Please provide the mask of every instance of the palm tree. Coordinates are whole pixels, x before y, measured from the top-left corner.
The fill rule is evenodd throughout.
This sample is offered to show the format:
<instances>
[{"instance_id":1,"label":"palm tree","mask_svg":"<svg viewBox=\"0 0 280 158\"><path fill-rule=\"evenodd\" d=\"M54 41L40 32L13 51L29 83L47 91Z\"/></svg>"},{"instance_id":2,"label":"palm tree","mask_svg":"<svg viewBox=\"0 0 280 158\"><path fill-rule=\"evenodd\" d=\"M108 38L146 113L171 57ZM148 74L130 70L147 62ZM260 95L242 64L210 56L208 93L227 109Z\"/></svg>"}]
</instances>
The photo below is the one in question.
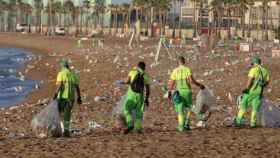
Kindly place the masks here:
<instances>
[{"instance_id":1,"label":"palm tree","mask_svg":"<svg viewBox=\"0 0 280 158\"><path fill-rule=\"evenodd\" d=\"M80 16L81 12L81 10L79 6L76 6L74 9L73 17L73 21L75 24L75 36L76 36L80 33L79 22L79 18L78 17Z\"/></svg>"},{"instance_id":2,"label":"palm tree","mask_svg":"<svg viewBox=\"0 0 280 158\"><path fill-rule=\"evenodd\" d=\"M173 10L173 28L172 37L175 38L176 30L176 18L177 20L176 13L176 6L177 0L172 0Z\"/></svg>"},{"instance_id":3,"label":"palm tree","mask_svg":"<svg viewBox=\"0 0 280 158\"><path fill-rule=\"evenodd\" d=\"M16 13L17 11L16 0L10 0L8 4L8 31L14 31L15 29L16 21L17 23L16 18L17 14Z\"/></svg>"},{"instance_id":4,"label":"palm tree","mask_svg":"<svg viewBox=\"0 0 280 158\"><path fill-rule=\"evenodd\" d=\"M16 9L17 7L16 16L16 23L18 24L22 23L22 4L23 4L22 0L16 0Z\"/></svg>"},{"instance_id":5,"label":"palm tree","mask_svg":"<svg viewBox=\"0 0 280 158\"><path fill-rule=\"evenodd\" d=\"M262 23L263 27L265 30L264 32L265 34L263 38L263 40L268 40L268 11L269 7L268 5L271 0L262 0L262 5L263 13L262 20L263 18Z\"/></svg>"},{"instance_id":6,"label":"palm tree","mask_svg":"<svg viewBox=\"0 0 280 158\"><path fill-rule=\"evenodd\" d=\"M3 1L5 0L0 0L0 19L1 17L0 24L0 31L4 31L5 29L5 22L4 17L5 13L8 9L8 5L7 2Z\"/></svg>"},{"instance_id":7,"label":"palm tree","mask_svg":"<svg viewBox=\"0 0 280 158\"><path fill-rule=\"evenodd\" d=\"M85 21L86 25L86 34L88 34L88 30L89 20L89 16L90 2L89 0L84 0L83 3L83 9L85 9L86 17Z\"/></svg>"},{"instance_id":8,"label":"palm tree","mask_svg":"<svg viewBox=\"0 0 280 158\"><path fill-rule=\"evenodd\" d=\"M61 26L62 24L62 14L64 14L64 9L62 5L62 2L58 1L57 1L52 5L53 13L54 17L55 25L57 25Z\"/></svg>"},{"instance_id":9,"label":"palm tree","mask_svg":"<svg viewBox=\"0 0 280 158\"><path fill-rule=\"evenodd\" d=\"M211 3L211 11L213 12L214 22L215 31L219 38L221 37L221 20L223 16L224 10L223 0L213 0Z\"/></svg>"},{"instance_id":10,"label":"palm tree","mask_svg":"<svg viewBox=\"0 0 280 158\"><path fill-rule=\"evenodd\" d=\"M249 3L250 4L249 0L238 0L236 4L237 8L238 7L240 11L241 23L242 35L243 39L245 36L245 15L249 8L248 7Z\"/></svg>"},{"instance_id":11,"label":"palm tree","mask_svg":"<svg viewBox=\"0 0 280 158\"><path fill-rule=\"evenodd\" d=\"M54 0L48 0L48 3L45 9L46 13L47 11L48 17L48 28L47 35L53 35L54 31L54 24L53 17L55 13L53 8Z\"/></svg>"},{"instance_id":12,"label":"palm tree","mask_svg":"<svg viewBox=\"0 0 280 158\"><path fill-rule=\"evenodd\" d=\"M103 18L106 11L105 1L103 0L96 0L95 3L94 7L93 5L94 15L96 16L97 20L95 24L95 28L97 24L103 28L104 24Z\"/></svg>"},{"instance_id":13,"label":"palm tree","mask_svg":"<svg viewBox=\"0 0 280 158\"><path fill-rule=\"evenodd\" d=\"M110 23L110 35L112 32L112 28L116 27L115 26L115 19L114 21L116 14L116 9L117 11L116 6L115 4L110 4L107 9L108 9L108 10L111 14L111 18L112 16Z\"/></svg>"},{"instance_id":14,"label":"palm tree","mask_svg":"<svg viewBox=\"0 0 280 158\"><path fill-rule=\"evenodd\" d=\"M71 0L67 0L63 5L65 12L63 12L67 15L65 17L67 18L63 19L66 21L64 23L67 27L67 31L69 34L69 29L71 24L75 24L75 19L76 21L75 14L75 8L74 4Z\"/></svg>"},{"instance_id":15,"label":"palm tree","mask_svg":"<svg viewBox=\"0 0 280 158\"><path fill-rule=\"evenodd\" d=\"M167 14L170 10L171 6L171 0L154 0L157 2L154 2L158 5L156 5L156 9L157 9L159 13L157 14L159 14L161 29L161 35L164 34L165 34L166 18Z\"/></svg>"},{"instance_id":16,"label":"palm tree","mask_svg":"<svg viewBox=\"0 0 280 158\"><path fill-rule=\"evenodd\" d=\"M249 8L249 21L248 28L247 37L249 37L250 39L251 35L251 30L253 18L253 9L254 1L252 0L247 0L247 1Z\"/></svg>"},{"instance_id":17,"label":"palm tree","mask_svg":"<svg viewBox=\"0 0 280 158\"><path fill-rule=\"evenodd\" d=\"M141 20L142 20L143 13L143 9L144 9L147 3L149 3L149 0L134 0L132 1L135 11L136 9L136 20L139 20L140 16L139 18L140 15L141 17L140 21Z\"/></svg>"},{"instance_id":18,"label":"palm tree","mask_svg":"<svg viewBox=\"0 0 280 158\"><path fill-rule=\"evenodd\" d=\"M43 5L43 1L41 0L34 0L34 5L36 17L36 22L35 26L36 28L36 32L41 32L41 30L39 29L42 23L42 17L41 19L42 15Z\"/></svg>"},{"instance_id":19,"label":"palm tree","mask_svg":"<svg viewBox=\"0 0 280 158\"><path fill-rule=\"evenodd\" d=\"M24 21L26 22L23 22L30 25L29 17L32 13L33 8L32 7L30 4L26 3L22 3L21 10L21 11L24 16Z\"/></svg>"},{"instance_id":20,"label":"palm tree","mask_svg":"<svg viewBox=\"0 0 280 158\"><path fill-rule=\"evenodd\" d=\"M278 11L278 19L277 32L277 37L276 35L277 39L280 39L280 1L277 1Z\"/></svg>"},{"instance_id":21,"label":"palm tree","mask_svg":"<svg viewBox=\"0 0 280 158\"><path fill-rule=\"evenodd\" d=\"M231 37L231 28L230 30L231 25L230 25L231 23L230 22L232 18L231 17L231 10L235 9L234 8L234 1L232 0L225 0L224 3L225 8L224 6L224 8L226 12L226 15L227 19L226 17L227 23L227 35L229 40Z\"/></svg>"},{"instance_id":22,"label":"palm tree","mask_svg":"<svg viewBox=\"0 0 280 158\"><path fill-rule=\"evenodd\" d=\"M122 33L124 33L125 27L128 23L130 21L127 19L131 18L129 17L130 13L129 15L130 9L130 5L127 3L125 3L121 5L120 8L121 11L120 11L122 15L122 27L123 25L122 29Z\"/></svg>"},{"instance_id":23,"label":"palm tree","mask_svg":"<svg viewBox=\"0 0 280 158\"><path fill-rule=\"evenodd\" d=\"M200 0L191 0L193 3L193 22L194 30L193 37L196 37L198 32L198 20L196 20L200 18L198 17L197 16L197 12L198 6L202 6L200 4L203 2ZM211 2L216 1L214 0Z\"/></svg>"},{"instance_id":24,"label":"palm tree","mask_svg":"<svg viewBox=\"0 0 280 158\"><path fill-rule=\"evenodd\" d=\"M182 33L182 27L181 29L182 25L181 27L182 20L181 16L182 14L182 10L181 10L184 0L177 0L179 3L180 12L179 13L179 36L181 39Z\"/></svg>"}]
</instances>

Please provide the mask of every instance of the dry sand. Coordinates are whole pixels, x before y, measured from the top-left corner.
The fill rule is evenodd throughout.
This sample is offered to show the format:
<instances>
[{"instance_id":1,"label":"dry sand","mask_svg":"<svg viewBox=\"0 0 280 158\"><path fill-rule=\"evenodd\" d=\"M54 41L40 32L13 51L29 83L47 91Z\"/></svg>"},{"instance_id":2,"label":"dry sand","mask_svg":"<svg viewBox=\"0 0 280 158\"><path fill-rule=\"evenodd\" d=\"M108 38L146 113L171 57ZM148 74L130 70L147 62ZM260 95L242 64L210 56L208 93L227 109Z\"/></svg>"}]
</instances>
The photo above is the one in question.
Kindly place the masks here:
<instances>
[{"instance_id":1,"label":"dry sand","mask_svg":"<svg viewBox=\"0 0 280 158\"><path fill-rule=\"evenodd\" d=\"M125 93L125 89L117 90L114 81L125 78L130 68L144 58L148 65L152 64L151 52L155 53L155 40L144 42L141 47L135 48L130 50L127 46L128 40L119 39L111 37L105 38L105 49L96 49L89 51L82 50L75 48L75 39L64 37L50 37L35 35L27 35L7 33L1 33L0 38L0 46L6 46L24 48L34 53L39 58L27 64L36 66L25 74L30 78L44 81L40 88L31 93L21 107L9 109L1 109L0 114L0 158L58 158L115 157L164 157L168 158L177 157L257 157L280 157L280 140L279 129L267 129L263 128L253 129L239 129L222 127L221 124L226 117L231 116L235 113L235 102L231 102L227 97L229 91L234 98L238 95L246 81L247 68L249 55L245 53L235 52L229 57L218 57L205 52L195 56L188 63L197 78L213 89L218 97L218 111L214 113L209 122L209 129L195 129L186 133L179 133L175 130L176 124L176 115L170 103L162 98L161 86L168 81L168 70L170 71L176 66L176 62L168 60L166 53L162 52L160 64L147 70L153 79L152 89L151 104L145 115L144 126L145 130L143 134L133 134L123 135L112 131L113 123L111 117L112 110L120 96ZM42 109L44 105L29 106L45 98L50 98L53 94L55 79L58 69L57 61L61 58L61 54L71 59L76 69L80 71L82 93L84 97L84 104L75 106L73 114L73 127L81 129L82 134L71 138L56 138L40 139L36 138L31 131L30 124L32 117ZM261 53L265 64L271 71L274 80L280 77L279 71L279 59L271 57L270 53ZM266 97L276 102L279 95L279 83L269 85L270 92L266 92ZM88 121L96 121L103 128L88 131ZM113 96L106 102L94 102L94 96ZM176 49L177 53L191 56L187 49ZM212 75L204 76L205 71L217 69ZM119 60L122 65L113 64L114 59L119 55ZM237 60L241 62L225 67L226 62L232 63ZM230 54L227 49L218 54L225 55ZM194 97L199 89L194 88ZM221 73L217 70L224 67ZM7 130L1 129L5 127Z\"/></svg>"}]
</instances>

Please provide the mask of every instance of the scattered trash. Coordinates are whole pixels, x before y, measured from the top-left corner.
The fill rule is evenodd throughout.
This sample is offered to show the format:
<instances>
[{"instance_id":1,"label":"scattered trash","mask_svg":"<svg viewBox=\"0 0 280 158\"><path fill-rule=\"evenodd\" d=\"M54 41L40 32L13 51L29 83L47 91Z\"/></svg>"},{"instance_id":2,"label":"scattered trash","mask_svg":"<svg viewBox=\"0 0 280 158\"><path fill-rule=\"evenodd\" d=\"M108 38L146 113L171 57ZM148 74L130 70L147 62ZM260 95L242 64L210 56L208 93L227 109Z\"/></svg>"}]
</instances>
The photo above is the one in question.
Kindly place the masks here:
<instances>
[{"instance_id":1,"label":"scattered trash","mask_svg":"<svg viewBox=\"0 0 280 158\"><path fill-rule=\"evenodd\" d=\"M196 125L198 128L205 128L206 126L206 122L204 121L198 121Z\"/></svg>"},{"instance_id":2,"label":"scattered trash","mask_svg":"<svg viewBox=\"0 0 280 158\"><path fill-rule=\"evenodd\" d=\"M120 57L118 56L117 55L113 61L113 63L117 63L119 61Z\"/></svg>"},{"instance_id":3,"label":"scattered trash","mask_svg":"<svg viewBox=\"0 0 280 158\"><path fill-rule=\"evenodd\" d=\"M234 117L227 117L223 120L222 125L222 126L229 127L235 126L234 125Z\"/></svg>"},{"instance_id":4,"label":"scattered trash","mask_svg":"<svg viewBox=\"0 0 280 158\"><path fill-rule=\"evenodd\" d=\"M72 134L73 135L77 136L82 134L81 130L79 129L75 129L71 128L70 131Z\"/></svg>"},{"instance_id":5,"label":"scattered trash","mask_svg":"<svg viewBox=\"0 0 280 158\"><path fill-rule=\"evenodd\" d=\"M89 129L93 129L102 128L102 126L96 122L95 121L92 121L88 122Z\"/></svg>"},{"instance_id":6,"label":"scattered trash","mask_svg":"<svg viewBox=\"0 0 280 158\"><path fill-rule=\"evenodd\" d=\"M279 44L279 39L274 39L273 42L275 44Z\"/></svg>"},{"instance_id":7,"label":"scattered trash","mask_svg":"<svg viewBox=\"0 0 280 158\"><path fill-rule=\"evenodd\" d=\"M227 95L230 102L233 102L234 100L230 92L229 91L228 95Z\"/></svg>"},{"instance_id":8,"label":"scattered trash","mask_svg":"<svg viewBox=\"0 0 280 158\"><path fill-rule=\"evenodd\" d=\"M273 59L275 57L280 57L280 49L273 49L270 51L272 51L272 55Z\"/></svg>"},{"instance_id":9,"label":"scattered trash","mask_svg":"<svg viewBox=\"0 0 280 158\"><path fill-rule=\"evenodd\" d=\"M109 97L100 96L96 96L94 99L95 102L107 101L109 98Z\"/></svg>"}]
</instances>

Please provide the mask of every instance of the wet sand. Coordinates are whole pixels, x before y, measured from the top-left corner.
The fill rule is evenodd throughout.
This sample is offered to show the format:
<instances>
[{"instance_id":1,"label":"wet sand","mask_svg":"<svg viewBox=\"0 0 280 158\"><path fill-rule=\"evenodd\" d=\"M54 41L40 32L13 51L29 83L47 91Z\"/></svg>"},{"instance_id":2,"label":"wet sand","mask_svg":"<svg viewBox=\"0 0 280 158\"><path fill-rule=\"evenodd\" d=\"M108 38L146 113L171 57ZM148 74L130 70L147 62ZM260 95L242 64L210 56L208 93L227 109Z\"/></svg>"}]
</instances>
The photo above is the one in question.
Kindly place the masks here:
<instances>
[{"instance_id":1,"label":"wet sand","mask_svg":"<svg viewBox=\"0 0 280 158\"><path fill-rule=\"evenodd\" d=\"M117 89L114 81L125 78L130 68L140 60L145 60L149 66L153 63L153 54L155 54L156 44L155 40L144 42L140 47L132 49L127 48L128 40L109 37L105 39L105 49L82 50L76 48L76 40L68 37L50 37L35 35L27 35L8 33L1 33L0 38L0 45L22 48L26 49L37 55L37 59L27 64L24 71L28 69L25 75L29 78L44 81L39 90L31 93L25 102L16 107L0 110L0 151L1 157L45 158L66 158L73 157L77 158L98 157L195 157L280 157L280 142L279 129L267 129L263 128L253 129L244 129L226 128L221 125L225 117L234 115L236 104L228 99L228 93L235 97L239 94L246 82L248 59L249 55L245 53L235 52L230 58L227 51L219 52L225 56L215 57L208 53L202 53L198 55L192 54L188 49L176 49L177 53L195 57L190 57L188 64L193 70L195 76L205 84L211 87L219 98L218 103L218 109L211 118L207 129L195 129L186 133L179 133L175 130L176 124L176 115L171 104L166 100L162 98L161 86L168 81L168 70L170 71L176 66L176 62L168 60L167 52L162 51L160 64L152 68L148 67L148 71L152 79L152 93L150 106L145 113L144 126L145 130L143 134L132 134L124 135L111 131L114 123L111 118L113 108L121 95L125 93L125 88ZM57 61L63 56L69 58L73 61L73 66L80 71L81 87L84 101L84 105L75 105L73 112L73 126L80 129L83 134L69 138L59 138L37 139L31 130L30 125L32 117L40 111L45 105L36 104L46 98L51 98L54 92L56 75L58 71ZM279 71L279 59L273 58L267 53L261 53L265 63L270 69L274 80L280 77ZM276 102L279 97L279 84L271 84L269 87L270 91L265 93L268 98ZM112 96L107 102L94 102L94 96ZM95 121L103 127L89 131L88 121ZM205 75L205 71L216 70L212 75ZM226 62L232 63L236 60L240 62L227 66ZM194 87L194 98L198 90ZM119 56L118 61L115 56ZM118 62L113 63L114 59Z\"/></svg>"}]
</instances>

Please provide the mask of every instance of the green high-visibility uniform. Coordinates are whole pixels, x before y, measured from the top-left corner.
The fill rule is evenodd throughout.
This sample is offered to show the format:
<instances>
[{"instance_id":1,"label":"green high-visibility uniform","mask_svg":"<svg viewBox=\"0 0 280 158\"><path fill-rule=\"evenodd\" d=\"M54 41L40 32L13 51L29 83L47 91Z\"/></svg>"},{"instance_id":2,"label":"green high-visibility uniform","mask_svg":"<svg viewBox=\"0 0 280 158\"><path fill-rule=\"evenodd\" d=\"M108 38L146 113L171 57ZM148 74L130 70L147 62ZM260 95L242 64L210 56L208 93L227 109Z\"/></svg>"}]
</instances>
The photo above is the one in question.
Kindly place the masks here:
<instances>
[{"instance_id":1,"label":"green high-visibility uniform","mask_svg":"<svg viewBox=\"0 0 280 158\"><path fill-rule=\"evenodd\" d=\"M260 65L255 65L254 67L250 69L248 76L250 78L254 78L254 81L252 86L250 89L248 94L243 94L239 111L236 119L236 123L239 125L241 125L245 114L249 106L252 106L252 110L251 117L250 125L253 127L255 127L257 122L257 114L259 111L261 104L262 95L264 86L263 84L269 81L269 74L268 70Z\"/></svg>"},{"instance_id":2,"label":"green high-visibility uniform","mask_svg":"<svg viewBox=\"0 0 280 158\"><path fill-rule=\"evenodd\" d=\"M188 78L191 77L192 73L191 69L189 67L182 65L181 65L174 69L170 77L170 80L175 81L176 85L176 90L179 92L180 98L179 100L174 102L175 110L178 114L178 130L183 132L185 125L189 125L190 121L189 119L192 107L192 92L191 87L187 81Z\"/></svg>"},{"instance_id":3,"label":"green high-visibility uniform","mask_svg":"<svg viewBox=\"0 0 280 158\"><path fill-rule=\"evenodd\" d=\"M137 93L132 90L130 86L127 93L127 99L125 104L123 113L125 117L126 122L128 129L132 129L134 128L139 131L142 130L142 124L144 109L145 105L144 104L144 98L143 94ZM130 71L128 76L129 76L132 83L138 73L143 73L144 80L144 84L147 85L150 83L149 75L142 70L138 68L134 68L134 69Z\"/></svg>"},{"instance_id":4,"label":"green high-visibility uniform","mask_svg":"<svg viewBox=\"0 0 280 158\"><path fill-rule=\"evenodd\" d=\"M69 135L70 129L71 112L74 104L75 98L75 86L79 84L79 79L77 75L66 68L62 68L62 70L58 73L57 80L57 84L58 84L62 83L63 85L62 89L59 92L57 98L58 103L59 111L63 116L64 132Z\"/></svg>"}]
</instances>

